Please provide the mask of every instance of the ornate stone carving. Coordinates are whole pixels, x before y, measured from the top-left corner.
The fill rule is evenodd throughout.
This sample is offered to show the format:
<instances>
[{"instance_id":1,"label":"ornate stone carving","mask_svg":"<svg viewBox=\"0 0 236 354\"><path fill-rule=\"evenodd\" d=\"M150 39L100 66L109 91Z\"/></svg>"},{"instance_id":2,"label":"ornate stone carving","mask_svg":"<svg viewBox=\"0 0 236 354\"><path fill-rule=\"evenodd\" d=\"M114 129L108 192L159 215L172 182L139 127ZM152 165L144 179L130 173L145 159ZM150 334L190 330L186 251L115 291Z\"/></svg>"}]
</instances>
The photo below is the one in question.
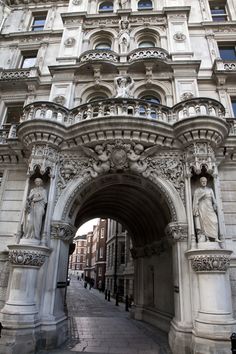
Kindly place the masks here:
<instances>
[{"instance_id":1,"label":"ornate stone carving","mask_svg":"<svg viewBox=\"0 0 236 354\"><path fill-rule=\"evenodd\" d=\"M169 59L169 54L164 49L160 48L138 48L134 50L133 50L129 56L129 62L132 62L137 60L150 59L159 59L164 61Z\"/></svg>"},{"instance_id":2,"label":"ornate stone carving","mask_svg":"<svg viewBox=\"0 0 236 354\"><path fill-rule=\"evenodd\" d=\"M193 270L197 272L212 271L222 271L224 272L229 268L230 264L230 256L224 255L198 255L196 256L195 256L191 259L192 265Z\"/></svg>"},{"instance_id":3,"label":"ornate stone carving","mask_svg":"<svg viewBox=\"0 0 236 354\"><path fill-rule=\"evenodd\" d=\"M183 101L194 98L194 94L193 93L189 91L190 92L184 92L180 97L181 101Z\"/></svg>"},{"instance_id":4,"label":"ornate stone carving","mask_svg":"<svg viewBox=\"0 0 236 354\"><path fill-rule=\"evenodd\" d=\"M46 254L42 252L38 251L28 250L12 249L9 253L9 260L12 264L19 265L23 265L39 267L43 265L46 259Z\"/></svg>"},{"instance_id":5,"label":"ornate stone carving","mask_svg":"<svg viewBox=\"0 0 236 354\"><path fill-rule=\"evenodd\" d=\"M59 95L55 97L54 96L53 102L58 103L56 104L64 105L66 100L66 99L63 95Z\"/></svg>"},{"instance_id":6,"label":"ornate stone carving","mask_svg":"<svg viewBox=\"0 0 236 354\"><path fill-rule=\"evenodd\" d=\"M82 0L74 0L72 1L73 5L80 5L82 2Z\"/></svg>"},{"instance_id":7,"label":"ornate stone carving","mask_svg":"<svg viewBox=\"0 0 236 354\"><path fill-rule=\"evenodd\" d=\"M187 241L188 234L187 225L187 224L180 223L176 222L171 222L173 223L168 224L165 231L168 239L171 244L174 242L181 241Z\"/></svg>"},{"instance_id":8,"label":"ornate stone carving","mask_svg":"<svg viewBox=\"0 0 236 354\"><path fill-rule=\"evenodd\" d=\"M182 42L184 42L186 39L186 35L184 33L180 32L176 32L173 37L175 41Z\"/></svg>"},{"instance_id":9,"label":"ornate stone carving","mask_svg":"<svg viewBox=\"0 0 236 354\"><path fill-rule=\"evenodd\" d=\"M215 162L215 156L214 151L211 146L210 143L204 142L195 142L195 143L187 148L187 151L185 155L186 166L186 170L189 175L191 175L191 170L193 170L196 174L200 174L202 170L203 166L206 169L207 173L212 174L214 173L216 167Z\"/></svg>"},{"instance_id":10,"label":"ornate stone carving","mask_svg":"<svg viewBox=\"0 0 236 354\"><path fill-rule=\"evenodd\" d=\"M120 53L127 53L130 45L130 38L129 21L127 20L122 20L124 19L120 20L119 26L120 28L118 38L119 36L118 44L119 42Z\"/></svg>"},{"instance_id":11,"label":"ornate stone carving","mask_svg":"<svg viewBox=\"0 0 236 354\"><path fill-rule=\"evenodd\" d=\"M160 254L165 252L169 247L167 242L163 239L163 240L158 241L151 244L140 247L135 247L130 250L133 258L135 259L140 258L146 257L150 257L154 255L160 255Z\"/></svg>"},{"instance_id":12,"label":"ornate stone carving","mask_svg":"<svg viewBox=\"0 0 236 354\"><path fill-rule=\"evenodd\" d=\"M75 38L71 37L67 38L64 42L64 46L67 47L73 47L74 46L76 42Z\"/></svg>"},{"instance_id":13,"label":"ornate stone carving","mask_svg":"<svg viewBox=\"0 0 236 354\"><path fill-rule=\"evenodd\" d=\"M38 166L42 175L46 173L45 172L49 170L52 176L54 174L54 170L56 165L58 162L58 155L57 150L53 148L46 144L47 145L35 145L33 146L29 164L28 173L28 174L32 175L35 171L35 170Z\"/></svg>"},{"instance_id":14,"label":"ornate stone carving","mask_svg":"<svg viewBox=\"0 0 236 354\"><path fill-rule=\"evenodd\" d=\"M69 224L59 222L57 223L53 223L51 226L51 238L56 239L60 239L64 241L68 241L72 239L75 235L77 229L71 225Z\"/></svg>"}]
</instances>

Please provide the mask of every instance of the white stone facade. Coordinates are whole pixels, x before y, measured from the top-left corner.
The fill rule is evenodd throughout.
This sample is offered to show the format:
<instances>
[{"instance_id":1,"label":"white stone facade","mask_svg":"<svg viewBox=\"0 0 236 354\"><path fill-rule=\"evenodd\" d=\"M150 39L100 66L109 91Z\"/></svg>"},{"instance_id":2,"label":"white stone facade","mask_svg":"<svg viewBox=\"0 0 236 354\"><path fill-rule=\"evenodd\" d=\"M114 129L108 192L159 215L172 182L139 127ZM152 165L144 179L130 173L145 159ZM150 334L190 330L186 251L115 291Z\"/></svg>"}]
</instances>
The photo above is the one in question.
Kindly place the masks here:
<instances>
[{"instance_id":1,"label":"white stone facade","mask_svg":"<svg viewBox=\"0 0 236 354\"><path fill-rule=\"evenodd\" d=\"M53 348L66 339L66 316L64 312L64 300L69 246L79 225L94 217L111 218L123 224L132 237L135 276L134 287L135 318L153 323L168 332L171 347L174 354L207 353L222 354L230 351L229 336L235 329L236 296L235 283L236 196L235 127L236 104L235 3L230 0L224 5L220 2L221 13L215 15L214 4L205 0L104 1L100 0L23 1L8 0L0 2L0 162L1 185L0 192L0 262L1 272L0 305L1 309L0 320L3 326L0 353L11 354L16 352L31 353L40 347ZM198 238L192 206L193 196L201 176L205 176L216 200L219 243ZM35 178L41 178L47 194L47 204L42 214L40 239L26 237L30 214L39 199L29 200Z\"/></svg>"}]
</instances>

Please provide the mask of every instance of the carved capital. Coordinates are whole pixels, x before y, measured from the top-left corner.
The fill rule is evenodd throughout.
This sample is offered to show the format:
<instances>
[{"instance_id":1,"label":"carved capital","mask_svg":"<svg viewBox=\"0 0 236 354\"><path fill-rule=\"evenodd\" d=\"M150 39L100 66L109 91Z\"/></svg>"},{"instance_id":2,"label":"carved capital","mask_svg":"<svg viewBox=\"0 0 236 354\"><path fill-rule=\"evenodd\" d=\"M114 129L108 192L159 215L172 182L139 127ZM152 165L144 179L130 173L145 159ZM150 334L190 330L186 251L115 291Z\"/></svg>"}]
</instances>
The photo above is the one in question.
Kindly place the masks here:
<instances>
[{"instance_id":1,"label":"carved capital","mask_svg":"<svg viewBox=\"0 0 236 354\"><path fill-rule=\"evenodd\" d=\"M166 230L165 230L169 243L173 244L171 243L182 241L187 241L188 234L187 225L188 224L183 223L173 222L167 225Z\"/></svg>"},{"instance_id":2,"label":"carved capital","mask_svg":"<svg viewBox=\"0 0 236 354\"><path fill-rule=\"evenodd\" d=\"M49 254L50 250L48 248L37 246L15 245L11 246L7 246L10 248L9 255L9 261L14 265L22 266L41 267L44 263Z\"/></svg>"},{"instance_id":3,"label":"carved capital","mask_svg":"<svg viewBox=\"0 0 236 354\"><path fill-rule=\"evenodd\" d=\"M202 170L203 166L206 169L207 173L211 174L211 175L215 172L216 168L216 164L215 155L214 151L211 146L210 143L206 142L196 142L192 144L194 145L189 146L185 155L186 167L187 173L189 170L193 170L196 174L200 174Z\"/></svg>"},{"instance_id":4,"label":"carved capital","mask_svg":"<svg viewBox=\"0 0 236 354\"><path fill-rule=\"evenodd\" d=\"M34 145L32 151L29 164L28 173L30 176L34 173L36 168L39 167L40 171L42 175L49 170L51 175L54 175L54 171L55 167L58 162L58 154L57 150L46 144L44 145Z\"/></svg>"},{"instance_id":5,"label":"carved capital","mask_svg":"<svg viewBox=\"0 0 236 354\"><path fill-rule=\"evenodd\" d=\"M58 223L53 223L51 226L51 238L54 239L59 239L64 241L68 241L74 238L77 229L71 225L70 224L57 222Z\"/></svg>"},{"instance_id":6,"label":"carved capital","mask_svg":"<svg viewBox=\"0 0 236 354\"><path fill-rule=\"evenodd\" d=\"M215 271L220 272L218 271L224 272L229 268L230 264L230 256L228 255L221 255L213 254L211 255L198 255L194 256L191 260L192 265L192 269L197 272L204 272Z\"/></svg>"}]
</instances>

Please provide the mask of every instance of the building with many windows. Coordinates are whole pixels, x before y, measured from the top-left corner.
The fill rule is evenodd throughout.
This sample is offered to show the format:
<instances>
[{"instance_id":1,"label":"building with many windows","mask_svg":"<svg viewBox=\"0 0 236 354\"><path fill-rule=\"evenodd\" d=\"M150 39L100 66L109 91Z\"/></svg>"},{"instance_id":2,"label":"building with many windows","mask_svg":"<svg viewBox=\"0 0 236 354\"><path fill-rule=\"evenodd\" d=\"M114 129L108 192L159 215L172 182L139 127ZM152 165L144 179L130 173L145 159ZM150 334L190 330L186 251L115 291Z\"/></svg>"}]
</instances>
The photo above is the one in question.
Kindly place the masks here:
<instances>
[{"instance_id":1,"label":"building with many windows","mask_svg":"<svg viewBox=\"0 0 236 354\"><path fill-rule=\"evenodd\" d=\"M84 269L86 260L87 240L87 235L79 235L74 237L73 243L75 244L75 248L74 251L70 257L69 261L69 265L68 270L69 268L69 274L75 275L79 278L83 278L84 274Z\"/></svg>"},{"instance_id":2,"label":"building with many windows","mask_svg":"<svg viewBox=\"0 0 236 354\"><path fill-rule=\"evenodd\" d=\"M32 353L38 348L54 348L67 339L67 320L64 310L65 286L69 255L77 229L86 221L96 217L113 219L124 226L132 241L132 256L134 260L134 318L151 323L168 333L170 346L174 354L208 353L221 354L228 351L230 334L236 330L236 267L236 183L236 131L235 127L236 101L235 1L199 0L50 0L2 0L0 4L0 236L0 321L3 327L0 346L0 353ZM91 265L94 279L102 272L106 246L101 238L100 250L92 249Z\"/></svg>"}]
</instances>

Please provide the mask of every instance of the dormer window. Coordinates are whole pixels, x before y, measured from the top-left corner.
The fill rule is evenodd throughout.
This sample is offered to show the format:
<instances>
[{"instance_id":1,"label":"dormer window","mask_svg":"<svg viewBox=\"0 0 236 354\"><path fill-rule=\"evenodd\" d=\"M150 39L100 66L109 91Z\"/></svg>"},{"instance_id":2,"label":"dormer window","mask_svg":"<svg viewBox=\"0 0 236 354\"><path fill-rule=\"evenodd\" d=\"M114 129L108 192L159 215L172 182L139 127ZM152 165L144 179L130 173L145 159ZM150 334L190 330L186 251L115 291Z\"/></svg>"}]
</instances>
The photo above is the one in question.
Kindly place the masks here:
<instances>
[{"instance_id":1,"label":"dormer window","mask_svg":"<svg viewBox=\"0 0 236 354\"><path fill-rule=\"evenodd\" d=\"M140 0L138 3L138 10L149 10L153 9L152 1L150 0Z\"/></svg>"},{"instance_id":2,"label":"dormer window","mask_svg":"<svg viewBox=\"0 0 236 354\"><path fill-rule=\"evenodd\" d=\"M99 12L113 12L113 2L109 1L104 1L106 2L102 2L99 6Z\"/></svg>"}]
</instances>

